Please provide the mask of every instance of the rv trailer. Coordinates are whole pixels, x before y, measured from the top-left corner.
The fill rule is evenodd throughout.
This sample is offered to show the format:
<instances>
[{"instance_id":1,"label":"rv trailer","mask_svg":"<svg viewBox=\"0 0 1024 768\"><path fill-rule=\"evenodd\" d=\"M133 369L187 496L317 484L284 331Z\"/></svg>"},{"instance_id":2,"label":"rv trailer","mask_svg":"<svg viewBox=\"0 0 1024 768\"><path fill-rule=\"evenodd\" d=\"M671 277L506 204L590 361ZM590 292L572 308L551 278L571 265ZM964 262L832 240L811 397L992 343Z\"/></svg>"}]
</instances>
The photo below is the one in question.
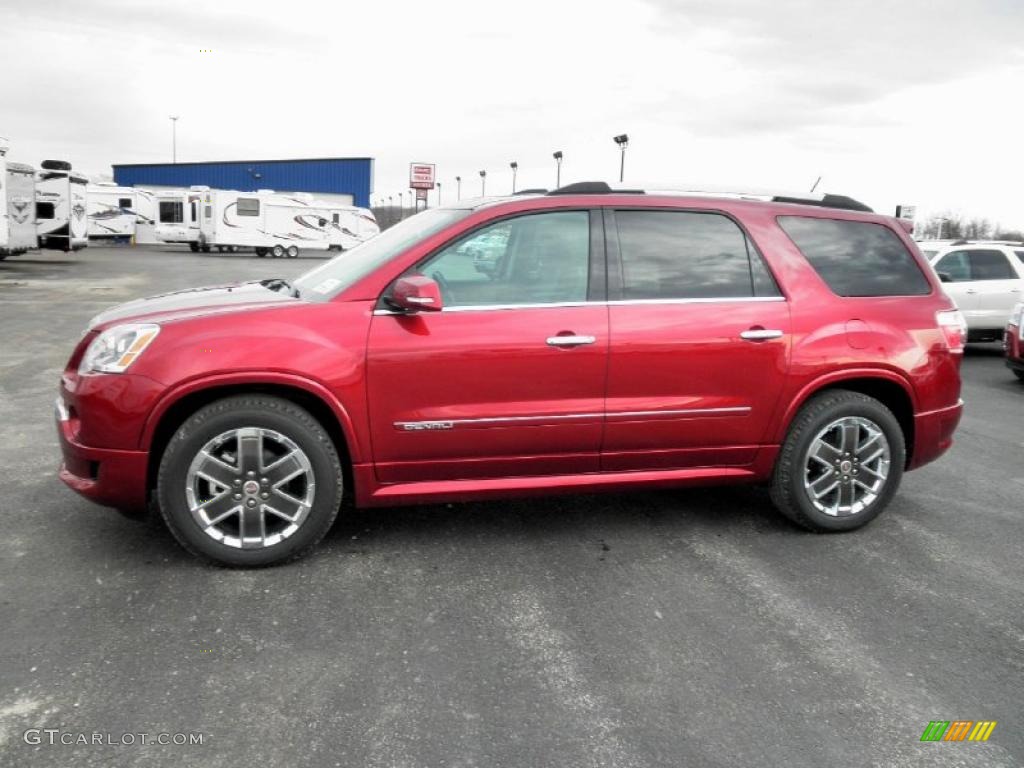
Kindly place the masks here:
<instances>
[{"instance_id":1,"label":"rv trailer","mask_svg":"<svg viewBox=\"0 0 1024 768\"><path fill-rule=\"evenodd\" d=\"M193 187L188 190L162 190L154 193L154 204L156 215L156 221L153 233L157 242L175 244L187 244L193 252L199 251L200 225L200 208L202 192L209 187Z\"/></svg>"},{"instance_id":2,"label":"rv trailer","mask_svg":"<svg viewBox=\"0 0 1024 768\"><path fill-rule=\"evenodd\" d=\"M193 249L208 252L213 248L220 250L233 250L239 247L252 247L258 256L297 257L301 250L326 250L330 247L329 230L333 217L326 204L319 203L307 194L277 194L272 189L249 192L192 188L201 195L200 225L197 242L190 244Z\"/></svg>"},{"instance_id":3,"label":"rv trailer","mask_svg":"<svg viewBox=\"0 0 1024 768\"><path fill-rule=\"evenodd\" d=\"M135 235L136 225L136 189L118 186L110 181L87 185L87 210L88 222L87 233L90 240L101 239L116 239L127 240Z\"/></svg>"},{"instance_id":4,"label":"rv trailer","mask_svg":"<svg viewBox=\"0 0 1024 768\"><path fill-rule=\"evenodd\" d=\"M37 176L35 196L36 202L36 229L39 247L67 251L78 250L88 245L86 178L72 171L70 163L45 159Z\"/></svg>"},{"instance_id":5,"label":"rv trailer","mask_svg":"<svg viewBox=\"0 0 1024 768\"><path fill-rule=\"evenodd\" d=\"M380 233L379 226L373 214L369 209L351 206L340 206L324 203L331 215L328 227L328 238L331 250L343 251L348 250Z\"/></svg>"},{"instance_id":6,"label":"rv trailer","mask_svg":"<svg viewBox=\"0 0 1024 768\"><path fill-rule=\"evenodd\" d=\"M8 144L6 139L0 138L0 261L10 255L19 254L36 247L36 237L34 213L35 173L31 166L6 160Z\"/></svg>"}]
</instances>

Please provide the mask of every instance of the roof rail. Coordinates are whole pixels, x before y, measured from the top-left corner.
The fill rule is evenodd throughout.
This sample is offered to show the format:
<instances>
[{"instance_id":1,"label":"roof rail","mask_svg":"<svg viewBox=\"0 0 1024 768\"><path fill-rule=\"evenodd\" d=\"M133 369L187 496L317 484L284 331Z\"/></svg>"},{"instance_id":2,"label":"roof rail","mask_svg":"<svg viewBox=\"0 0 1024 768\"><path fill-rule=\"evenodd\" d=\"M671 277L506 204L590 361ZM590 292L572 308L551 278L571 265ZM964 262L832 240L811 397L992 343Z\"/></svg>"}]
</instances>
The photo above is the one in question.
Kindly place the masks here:
<instances>
[{"instance_id":1,"label":"roof rail","mask_svg":"<svg viewBox=\"0 0 1024 768\"><path fill-rule=\"evenodd\" d=\"M529 188L514 192L513 195L517 196L521 195L540 194L549 194L549 190L546 188Z\"/></svg>"},{"instance_id":2,"label":"roof rail","mask_svg":"<svg viewBox=\"0 0 1024 768\"><path fill-rule=\"evenodd\" d=\"M573 183L548 192L548 196L579 194L653 194L722 197L756 200L767 202L790 203L872 213L873 209L863 203L845 195L788 193L703 190L649 187L645 189L620 189L614 188L604 181L586 181Z\"/></svg>"}]
</instances>

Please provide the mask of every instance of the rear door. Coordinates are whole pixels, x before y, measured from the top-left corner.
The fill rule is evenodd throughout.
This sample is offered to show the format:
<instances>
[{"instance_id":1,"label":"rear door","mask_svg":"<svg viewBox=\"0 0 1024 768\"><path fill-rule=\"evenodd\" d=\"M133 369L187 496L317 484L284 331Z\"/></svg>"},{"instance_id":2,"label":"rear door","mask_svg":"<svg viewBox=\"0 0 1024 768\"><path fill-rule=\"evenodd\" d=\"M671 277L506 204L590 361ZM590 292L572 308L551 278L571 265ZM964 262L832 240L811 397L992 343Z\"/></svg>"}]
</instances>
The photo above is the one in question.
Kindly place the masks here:
<instances>
[{"instance_id":1,"label":"rear door","mask_svg":"<svg viewBox=\"0 0 1024 768\"><path fill-rule=\"evenodd\" d=\"M372 318L367 351L368 402L376 475L384 483L592 472L598 469L608 348L608 309L604 302L604 253L599 211L564 210L515 216L488 224L431 256L413 270L435 279L442 289L443 311L396 314L382 302ZM472 258L485 247L494 259L485 266Z\"/></svg>"},{"instance_id":2,"label":"rear door","mask_svg":"<svg viewBox=\"0 0 1024 768\"><path fill-rule=\"evenodd\" d=\"M749 464L766 436L770 420L787 375L790 343L790 308L755 247L735 221L722 213L699 210L608 210L610 348L605 433L602 450L602 468L607 471Z\"/></svg>"}]
</instances>

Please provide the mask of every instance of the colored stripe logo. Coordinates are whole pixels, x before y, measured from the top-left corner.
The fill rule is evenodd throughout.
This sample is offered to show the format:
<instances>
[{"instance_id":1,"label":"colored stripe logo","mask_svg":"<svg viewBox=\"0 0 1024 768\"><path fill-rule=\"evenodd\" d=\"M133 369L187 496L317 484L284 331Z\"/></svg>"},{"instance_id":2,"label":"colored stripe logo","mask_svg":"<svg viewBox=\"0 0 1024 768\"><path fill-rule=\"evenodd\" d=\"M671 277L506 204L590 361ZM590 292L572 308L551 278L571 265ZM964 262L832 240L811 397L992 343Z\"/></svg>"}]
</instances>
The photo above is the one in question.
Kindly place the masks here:
<instances>
[{"instance_id":1,"label":"colored stripe logo","mask_svg":"<svg viewBox=\"0 0 1024 768\"><path fill-rule=\"evenodd\" d=\"M988 741L998 721L930 721L924 730L920 740L933 742L944 741L971 741L981 742Z\"/></svg>"}]
</instances>

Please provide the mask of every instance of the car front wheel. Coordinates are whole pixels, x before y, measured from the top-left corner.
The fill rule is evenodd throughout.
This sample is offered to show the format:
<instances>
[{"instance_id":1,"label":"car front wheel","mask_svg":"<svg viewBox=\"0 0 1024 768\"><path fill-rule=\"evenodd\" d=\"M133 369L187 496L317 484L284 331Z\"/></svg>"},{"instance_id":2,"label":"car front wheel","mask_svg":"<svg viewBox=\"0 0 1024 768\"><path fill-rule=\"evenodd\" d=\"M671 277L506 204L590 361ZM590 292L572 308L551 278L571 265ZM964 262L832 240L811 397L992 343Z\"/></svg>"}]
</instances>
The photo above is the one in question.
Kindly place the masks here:
<instances>
[{"instance_id":1,"label":"car front wheel","mask_svg":"<svg viewBox=\"0 0 1024 768\"><path fill-rule=\"evenodd\" d=\"M327 432L307 411L288 401L273 396L235 396L211 403L193 414L175 433L161 459L157 487L160 512L171 532L186 550L204 559L228 566L264 566L295 559L310 551L328 531L338 513L343 491L342 470L337 452Z\"/></svg>"},{"instance_id":2,"label":"car front wheel","mask_svg":"<svg viewBox=\"0 0 1024 768\"><path fill-rule=\"evenodd\" d=\"M819 532L845 531L861 527L876 517L888 504L899 486L906 458L905 440L900 425L890 410L877 400L860 393L838 389L827 391L812 398L794 419L777 461L772 482L771 493L774 504L784 515L805 528Z\"/></svg>"}]
</instances>

